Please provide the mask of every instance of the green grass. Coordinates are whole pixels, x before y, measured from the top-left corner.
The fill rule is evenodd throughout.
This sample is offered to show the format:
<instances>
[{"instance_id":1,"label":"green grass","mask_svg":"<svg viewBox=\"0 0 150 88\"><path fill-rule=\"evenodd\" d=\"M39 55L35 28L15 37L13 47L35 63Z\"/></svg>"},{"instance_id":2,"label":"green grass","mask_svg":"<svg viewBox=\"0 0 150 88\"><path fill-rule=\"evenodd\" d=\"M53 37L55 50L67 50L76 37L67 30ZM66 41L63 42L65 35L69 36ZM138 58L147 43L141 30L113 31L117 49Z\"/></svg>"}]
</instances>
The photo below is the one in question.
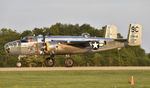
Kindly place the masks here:
<instances>
[{"instance_id":1,"label":"green grass","mask_svg":"<svg viewBox=\"0 0 150 88\"><path fill-rule=\"evenodd\" d=\"M130 71L119 71L121 70L115 71L107 71L101 70L99 71L9 71L11 72L7 71L0 72L0 88L150 88L150 70L146 70ZM134 79L135 85L133 86L130 85L130 81L132 74L134 77Z\"/></svg>"}]
</instances>

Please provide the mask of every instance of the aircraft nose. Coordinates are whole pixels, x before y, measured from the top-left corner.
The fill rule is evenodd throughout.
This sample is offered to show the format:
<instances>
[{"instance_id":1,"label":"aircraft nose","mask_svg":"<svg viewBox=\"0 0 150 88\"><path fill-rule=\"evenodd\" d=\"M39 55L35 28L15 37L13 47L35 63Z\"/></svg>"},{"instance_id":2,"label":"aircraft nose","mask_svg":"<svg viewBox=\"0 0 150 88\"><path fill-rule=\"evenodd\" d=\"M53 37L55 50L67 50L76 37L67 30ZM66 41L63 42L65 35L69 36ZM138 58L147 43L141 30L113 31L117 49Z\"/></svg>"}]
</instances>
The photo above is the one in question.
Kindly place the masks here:
<instances>
[{"instance_id":1,"label":"aircraft nose","mask_svg":"<svg viewBox=\"0 0 150 88\"><path fill-rule=\"evenodd\" d=\"M4 48L7 54L8 53L10 52L10 48L8 44L6 44L5 43Z\"/></svg>"}]
</instances>

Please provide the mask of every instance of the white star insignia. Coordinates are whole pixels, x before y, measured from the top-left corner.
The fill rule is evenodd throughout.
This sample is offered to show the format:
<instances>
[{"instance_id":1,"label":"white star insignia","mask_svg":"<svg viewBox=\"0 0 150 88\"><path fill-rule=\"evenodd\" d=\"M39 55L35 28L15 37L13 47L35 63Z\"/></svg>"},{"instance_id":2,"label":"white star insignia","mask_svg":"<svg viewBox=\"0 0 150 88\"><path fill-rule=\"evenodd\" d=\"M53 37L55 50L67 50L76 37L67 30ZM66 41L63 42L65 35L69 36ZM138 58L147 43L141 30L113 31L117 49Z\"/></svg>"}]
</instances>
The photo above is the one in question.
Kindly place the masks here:
<instances>
[{"instance_id":1,"label":"white star insignia","mask_svg":"<svg viewBox=\"0 0 150 88\"><path fill-rule=\"evenodd\" d=\"M96 42L93 44L93 48L98 48L98 44Z\"/></svg>"}]
</instances>

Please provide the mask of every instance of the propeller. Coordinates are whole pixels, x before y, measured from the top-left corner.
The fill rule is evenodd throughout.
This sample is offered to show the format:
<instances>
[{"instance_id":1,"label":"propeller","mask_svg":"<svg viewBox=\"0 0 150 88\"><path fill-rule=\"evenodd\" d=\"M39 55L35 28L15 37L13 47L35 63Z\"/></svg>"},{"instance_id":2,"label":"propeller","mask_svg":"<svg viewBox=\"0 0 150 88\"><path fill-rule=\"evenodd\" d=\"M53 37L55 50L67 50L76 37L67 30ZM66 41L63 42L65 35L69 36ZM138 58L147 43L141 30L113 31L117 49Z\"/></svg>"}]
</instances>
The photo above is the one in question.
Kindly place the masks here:
<instances>
[{"instance_id":1,"label":"propeller","mask_svg":"<svg viewBox=\"0 0 150 88\"><path fill-rule=\"evenodd\" d=\"M42 50L44 54L45 52L46 46L45 35L46 37L45 30L43 30L42 34L43 38L42 43L43 49Z\"/></svg>"}]
</instances>

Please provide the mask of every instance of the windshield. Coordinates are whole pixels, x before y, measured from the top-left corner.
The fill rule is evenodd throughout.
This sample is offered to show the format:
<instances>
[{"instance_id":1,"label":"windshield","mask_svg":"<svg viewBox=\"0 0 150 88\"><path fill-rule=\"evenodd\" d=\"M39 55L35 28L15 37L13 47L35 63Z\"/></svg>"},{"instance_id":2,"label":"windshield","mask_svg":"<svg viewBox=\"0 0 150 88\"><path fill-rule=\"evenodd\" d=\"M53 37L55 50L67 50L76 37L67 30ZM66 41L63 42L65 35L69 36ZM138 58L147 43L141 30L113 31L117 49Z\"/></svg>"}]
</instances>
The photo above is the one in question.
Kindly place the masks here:
<instances>
[{"instance_id":1,"label":"windshield","mask_svg":"<svg viewBox=\"0 0 150 88\"><path fill-rule=\"evenodd\" d=\"M32 36L28 36L24 37L21 41L22 42L32 42L36 41L36 37Z\"/></svg>"}]
</instances>

